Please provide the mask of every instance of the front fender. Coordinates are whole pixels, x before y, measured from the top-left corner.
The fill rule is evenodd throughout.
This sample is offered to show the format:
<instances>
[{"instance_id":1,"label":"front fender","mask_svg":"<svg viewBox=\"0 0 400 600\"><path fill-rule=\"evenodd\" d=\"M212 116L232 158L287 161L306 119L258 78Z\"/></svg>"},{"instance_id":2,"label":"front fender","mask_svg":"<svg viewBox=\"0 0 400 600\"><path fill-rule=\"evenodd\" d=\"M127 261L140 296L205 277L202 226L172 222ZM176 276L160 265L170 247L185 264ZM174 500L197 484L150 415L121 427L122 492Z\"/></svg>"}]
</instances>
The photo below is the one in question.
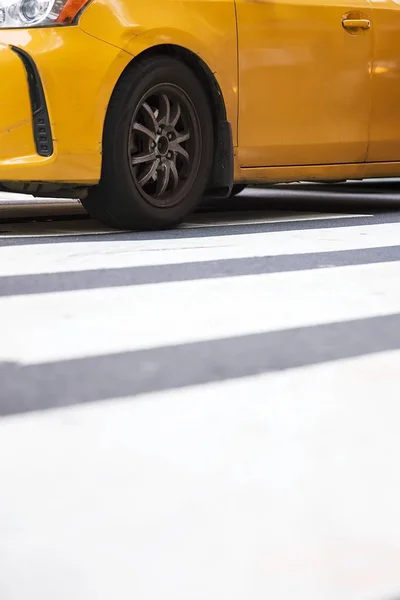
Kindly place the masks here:
<instances>
[{"instance_id":1,"label":"front fender","mask_svg":"<svg viewBox=\"0 0 400 600\"><path fill-rule=\"evenodd\" d=\"M152 0L146 3L142 0L131 1L121 0L94 0L83 14L78 25L87 33L121 49L135 58L150 48L166 45L174 45L188 50L199 56L215 76L223 95L229 120L232 125L233 141L236 146L237 130L237 50L235 9L233 0L218 1L210 0Z\"/></svg>"}]
</instances>

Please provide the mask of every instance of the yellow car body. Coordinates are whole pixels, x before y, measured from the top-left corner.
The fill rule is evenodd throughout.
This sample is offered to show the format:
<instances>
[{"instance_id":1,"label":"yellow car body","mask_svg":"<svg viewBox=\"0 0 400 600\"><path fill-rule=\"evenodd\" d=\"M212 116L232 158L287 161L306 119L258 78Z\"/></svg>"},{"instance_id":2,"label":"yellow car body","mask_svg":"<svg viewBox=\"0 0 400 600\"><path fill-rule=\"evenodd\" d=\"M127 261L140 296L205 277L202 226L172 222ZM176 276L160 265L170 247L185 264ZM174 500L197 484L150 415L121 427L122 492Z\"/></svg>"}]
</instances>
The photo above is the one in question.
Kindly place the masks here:
<instances>
[{"instance_id":1,"label":"yellow car body","mask_svg":"<svg viewBox=\"0 0 400 600\"><path fill-rule=\"evenodd\" d=\"M238 91L235 7L234 2L156 0L150 4L143 0L109 1L95 0L86 7L77 26L32 29L0 30L0 67L4 86L0 100L0 181L40 181L94 184L100 180L103 124L110 98L119 78L128 64L147 50L158 47L161 53L166 45L174 45L189 51L200 57L215 75L222 92L234 133L234 141L236 145ZM23 64L10 47L22 48L33 60L39 72L45 92L54 141L54 152L51 157L38 157L33 140L28 87Z\"/></svg>"},{"instance_id":2,"label":"yellow car body","mask_svg":"<svg viewBox=\"0 0 400 600\"><path fill-rule=\"evenodd\" d=\"M232 152L232 183L254 183L400 176L400 4L389 0L291 0L287 1L249 0L91 0L71 26L0 28L0 70L2 77L0 104L0 180L6 188L18 185L21 191L33 190L32 183L82 187L96 185L101 179L103 128L111 96L125 70L148 53L164 55L174 48L178 59L186 57L195 77L202 71L226 112L225 120L230 124L232 149L225 148L223 153ZM51 139L36 134L26 68L36 69L47 107ZM39 155L38 148L41 142L45 150Z\"/></svg>"}]
</instances>

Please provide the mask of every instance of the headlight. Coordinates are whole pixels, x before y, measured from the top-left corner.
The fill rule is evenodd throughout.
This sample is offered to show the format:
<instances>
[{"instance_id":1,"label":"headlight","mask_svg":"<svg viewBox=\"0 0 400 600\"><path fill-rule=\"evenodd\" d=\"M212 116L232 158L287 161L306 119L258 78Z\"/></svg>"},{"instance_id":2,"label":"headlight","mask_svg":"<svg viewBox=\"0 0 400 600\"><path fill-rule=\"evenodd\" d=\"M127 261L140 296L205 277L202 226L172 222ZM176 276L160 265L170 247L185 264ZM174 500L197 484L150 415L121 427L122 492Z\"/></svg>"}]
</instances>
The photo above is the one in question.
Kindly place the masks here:
<instances>
[{"instance_id":1,"label":"headlight","mask_svg":"<svg viewBox=\"0 0 400 600\"><path fill-rule=\"evenodd\" d=\"M81 9L87 4L89 0L0 0L0 28L11 28L40 27L54 25L64 25L71 24Z\"/></svg>"}]
</instances>

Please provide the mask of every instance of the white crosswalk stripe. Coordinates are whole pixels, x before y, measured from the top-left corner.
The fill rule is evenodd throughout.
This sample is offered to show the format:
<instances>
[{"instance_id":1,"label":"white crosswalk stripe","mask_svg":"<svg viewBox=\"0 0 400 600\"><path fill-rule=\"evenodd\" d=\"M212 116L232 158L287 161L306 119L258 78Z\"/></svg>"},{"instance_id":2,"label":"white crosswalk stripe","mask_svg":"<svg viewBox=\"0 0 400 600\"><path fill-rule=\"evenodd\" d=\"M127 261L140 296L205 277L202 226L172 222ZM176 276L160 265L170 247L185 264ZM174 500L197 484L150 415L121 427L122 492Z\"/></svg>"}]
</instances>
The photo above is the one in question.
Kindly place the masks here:
<instances>
[{"instance_id":1,"label":"white crosswalk stripe","mask_svg":"<svg viewBox=\"0 0 400 600\"><path fill-rule=\"evenodd\" d=\"M357 208L350 214L331 207L326 212L263 211L197 215L178 231L143 234L113 232L84 218L77 203L57 203L72 219L45 221L51 203L45 200L37 210L43 221L23 220L22 202L15 196L0 206L0 600L105 600L110 598L148 600L263 600L270 597L279 600L390 600L400 595L399 455L400 321L400 212ZM13 214L11 200L20 204Z\"/></svg>"},{"instance_id":2,"label":"white crosswalk stripe","mask_svg":"<svg viewBox=\"0 0 400 600\"><path fill-rule=\"evenodd\" d=\"M1 360L31 364L163 346L180 344L280 330L396 313L400 306L400 255L399 262L331 269L193 281L54 293L0 298L0 313L9 316L2 330ZM295 304L293 295L296 289Z\"/></svg>"}]
</instances>

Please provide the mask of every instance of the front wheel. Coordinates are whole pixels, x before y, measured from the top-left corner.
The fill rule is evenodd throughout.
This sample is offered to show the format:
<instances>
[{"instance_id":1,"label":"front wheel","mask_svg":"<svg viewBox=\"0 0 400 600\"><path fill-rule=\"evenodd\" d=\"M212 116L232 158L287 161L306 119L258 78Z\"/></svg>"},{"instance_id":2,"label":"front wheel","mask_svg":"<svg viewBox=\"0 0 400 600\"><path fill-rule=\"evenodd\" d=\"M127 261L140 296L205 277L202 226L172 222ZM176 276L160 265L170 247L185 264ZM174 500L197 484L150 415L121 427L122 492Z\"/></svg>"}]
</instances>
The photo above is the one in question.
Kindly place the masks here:
<instances>
[{"instance_id":1,"label":"front wheel","mask_svg":"<svg viewBox=\"0 0 400 600\"><path fill-rule=\"evenodd\" d=\"M91 189L83 204L92 216L113 227L127 229L162 229L172 227L180 223L194 210L201 199L209 179L213 157L213 132L211 111L206 94L191 70L177 60L166 57L158 57L143 60L123 75L112 96L106 119L103 138L103 160L101 181L98 186Z\"/></svg>"}]
</instances>

